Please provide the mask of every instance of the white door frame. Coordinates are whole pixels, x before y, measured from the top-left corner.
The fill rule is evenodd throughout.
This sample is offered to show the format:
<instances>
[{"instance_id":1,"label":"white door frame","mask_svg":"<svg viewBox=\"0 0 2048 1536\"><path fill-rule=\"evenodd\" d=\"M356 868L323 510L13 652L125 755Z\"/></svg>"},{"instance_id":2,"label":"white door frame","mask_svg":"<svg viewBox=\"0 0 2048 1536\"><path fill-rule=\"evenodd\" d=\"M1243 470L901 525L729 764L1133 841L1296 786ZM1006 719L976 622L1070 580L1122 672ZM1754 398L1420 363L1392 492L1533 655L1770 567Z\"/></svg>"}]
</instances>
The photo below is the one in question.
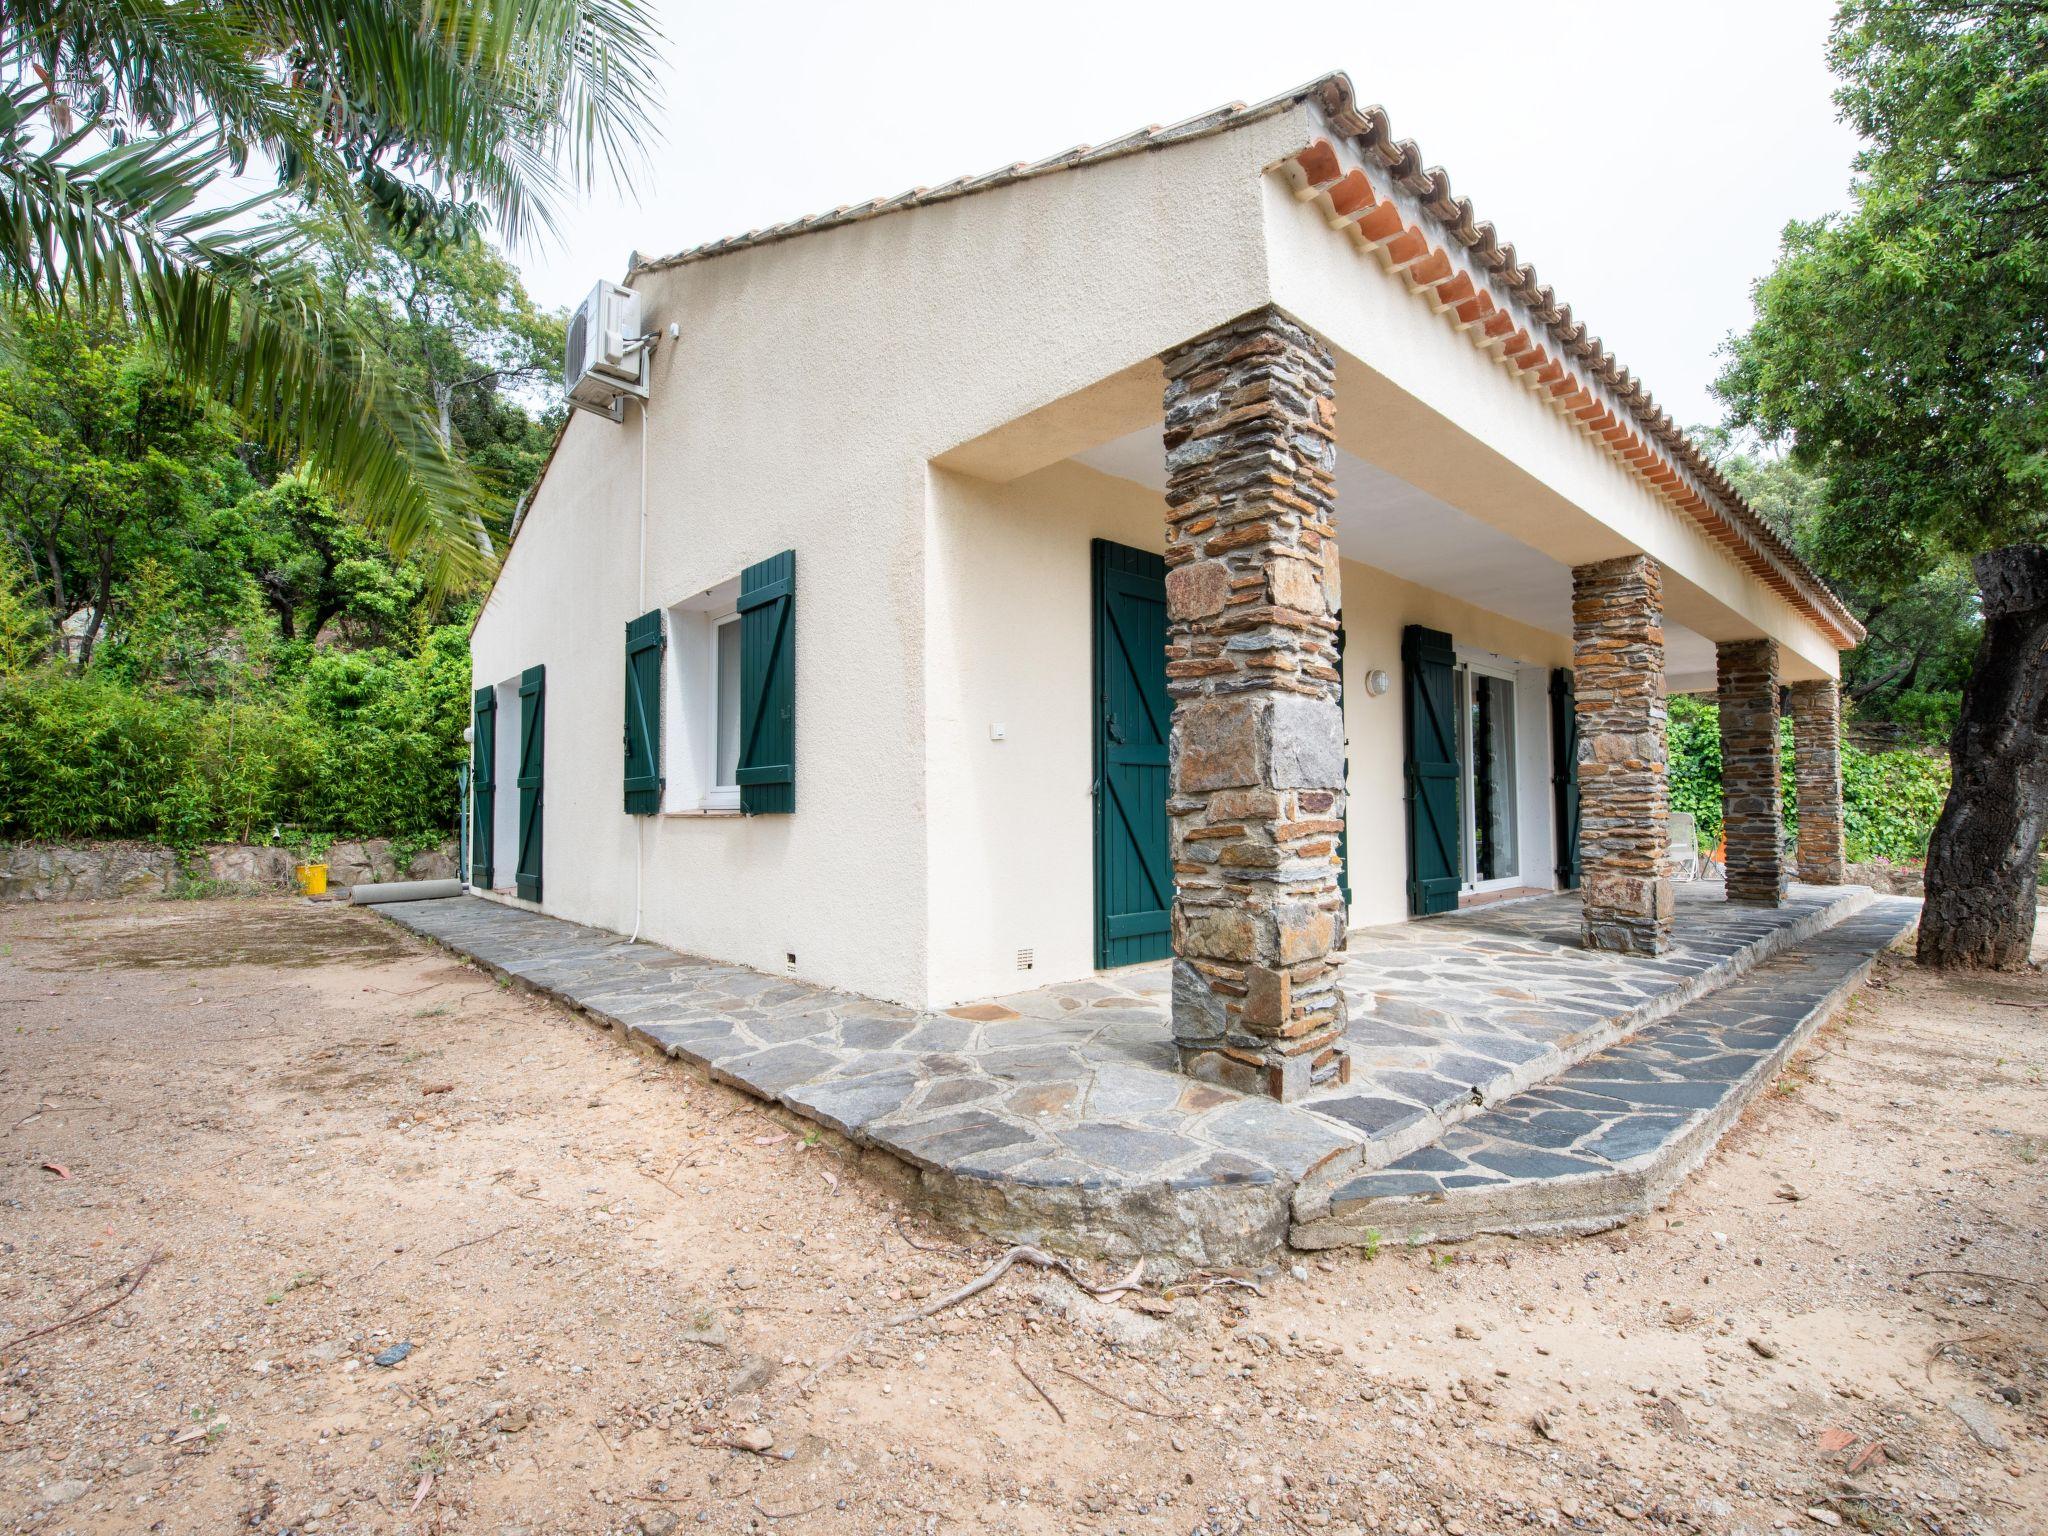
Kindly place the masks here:
<instances>
[{"instance_id":1,"label":"white door frame","mask_svg":"<svg viewBox=\"0 0 2048 1536\"><path fill-rule=\"evenodd\" d=\"M1459 651L1455 692L1458 715L1461 893L1482 893L1520 888L1528 883L1524 877L1520 833L1522 813L1519 764L1523 749L1519 718L1521 680L1517 664L1492 653ZM1512 796L1516 834L1512 847L1517 870L1511 875L1485 880L1476 879L1477 834L1470 680L1475 673L1508 683L1515 689L1516 708L1508 713L1508 727L1515 759L1499 788Z\"/></svg>"}]
</instances>

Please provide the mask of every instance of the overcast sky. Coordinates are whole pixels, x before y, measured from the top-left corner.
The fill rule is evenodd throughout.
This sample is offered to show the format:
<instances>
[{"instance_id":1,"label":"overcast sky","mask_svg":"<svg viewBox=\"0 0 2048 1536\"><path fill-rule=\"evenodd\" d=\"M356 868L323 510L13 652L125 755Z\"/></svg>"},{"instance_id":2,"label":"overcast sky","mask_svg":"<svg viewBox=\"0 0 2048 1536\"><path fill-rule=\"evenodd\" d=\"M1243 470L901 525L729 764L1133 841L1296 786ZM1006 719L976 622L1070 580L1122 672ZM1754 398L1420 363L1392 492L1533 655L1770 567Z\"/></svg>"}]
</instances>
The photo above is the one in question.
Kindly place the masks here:
<instances>
[{"instance_id":1,"label":"overcast sky","mask_svg":"<svg viewBox=\"0 0 2048 1536\"><path fill-rule=\"evenodd\" d=\"M1749 284L1770 266L1784 222L1844 206L1855 138L1835 120L1823 51L1831 5L1821 0L1724 0L1706 6L1658 0L1475 0L1282 4L1213 0L926 4L661 0L669 41L659 74L668 114L630 191L602 189L572 211L566 238L515 253L537 298L551 306L575 303L599 277L620 277L632 250L660 254L740 231L1176 121L1229 101L1254 102L1339 67L1465 194L1683 424L1719 418L1709 391L1722 339L1747 321Z\"/></svg>"}]
</instances>

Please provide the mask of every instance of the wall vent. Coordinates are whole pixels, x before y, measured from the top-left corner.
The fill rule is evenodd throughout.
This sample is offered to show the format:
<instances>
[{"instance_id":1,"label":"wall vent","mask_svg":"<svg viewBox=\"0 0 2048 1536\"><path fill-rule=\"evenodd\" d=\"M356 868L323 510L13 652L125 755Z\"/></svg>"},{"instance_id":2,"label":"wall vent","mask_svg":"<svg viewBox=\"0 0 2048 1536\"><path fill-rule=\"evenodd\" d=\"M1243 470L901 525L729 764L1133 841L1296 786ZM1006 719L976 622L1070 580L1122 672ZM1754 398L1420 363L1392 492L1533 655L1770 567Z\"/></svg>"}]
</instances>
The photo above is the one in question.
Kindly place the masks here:
<instances>
[{"instance_id":1,"label":"wall vent","mask_svg":"<svg viewBox=\"0 0 2048 1536\"><path fill-rule=\"evenodd\" d=\"M1035 964L1035 954L1033 948L1020 948L1016 955L1016 967L1018 971L1028 971L1033 969Z\"/></svg>"},{"instance_id":2,"label":"wall vent","mask_svg":"<svg viewBox=\"0 0 2048 1536\"><path fill-rule=\"evenodd\" d=\"M785 958L786 962L786 970L791 974L796 973L797 963L797 955L793 952L786 952Z\"/></svg>"}]
</instances>

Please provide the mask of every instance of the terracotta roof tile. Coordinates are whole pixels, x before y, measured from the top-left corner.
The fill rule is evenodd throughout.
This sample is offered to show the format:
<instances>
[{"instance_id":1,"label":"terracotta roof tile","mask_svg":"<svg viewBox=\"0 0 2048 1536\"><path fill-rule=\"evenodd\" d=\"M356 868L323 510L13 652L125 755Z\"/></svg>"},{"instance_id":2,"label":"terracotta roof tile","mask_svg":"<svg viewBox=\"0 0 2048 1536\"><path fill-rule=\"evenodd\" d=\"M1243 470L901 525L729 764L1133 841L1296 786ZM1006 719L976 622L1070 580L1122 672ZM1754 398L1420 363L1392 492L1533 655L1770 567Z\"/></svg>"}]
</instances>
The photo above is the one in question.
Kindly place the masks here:
<instances>
[{"instance_id":1,"label":"terracotta roof tile","mask_svg":"<svg viewBox=\"0 0 2048 1536\"><path fill-rule=\"evenodd\" d=\"M1469 200L1454 194L1448 172L1426 165L1415 141L1396 138L1384 108L1359 105L1347 74L1337 71L1253 106L1234 102L1165 127L1154 125L1095 146L1076 146L1052 156L815 214L651 259L634 254L626 278L927 205L1048 174L1203 138L1312 102L1362 164L1346 167L1336 145L1318 138L1284 162L1299 195L1321 199L1330 222L1398 274L1455 328L1517 369L1517 376L1686 510L1773 589L1780 591L1844 645L1856 645L1865 632L1836 596L1744 500L1637 380L1489 223L1478 218ZM1414 200L1447 243L1439 246L1374 186L1374 174ZM1500 288L1556 350L1538 344L1514 313L1473 280L1474 271ZM1601 385L1606 399L1591 393L1579 373ZM1450 260L1453 248L1471 265L1470 271Z\"/></svg>"}]
</instances>

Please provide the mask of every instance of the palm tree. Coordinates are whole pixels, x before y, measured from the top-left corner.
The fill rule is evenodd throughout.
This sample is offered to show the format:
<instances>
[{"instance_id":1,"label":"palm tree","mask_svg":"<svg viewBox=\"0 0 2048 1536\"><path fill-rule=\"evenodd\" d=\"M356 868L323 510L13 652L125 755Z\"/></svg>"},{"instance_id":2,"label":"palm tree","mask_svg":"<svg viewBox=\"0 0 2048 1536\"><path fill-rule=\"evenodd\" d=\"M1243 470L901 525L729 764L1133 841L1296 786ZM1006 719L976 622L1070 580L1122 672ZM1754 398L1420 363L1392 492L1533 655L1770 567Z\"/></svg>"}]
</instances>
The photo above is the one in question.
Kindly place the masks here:
<instances>
[{"instance_id":1,"label":"palm tree","mask_svg":"<svg viewBox=\"0 0 2048 1536\"><path fill-rule=\"evenodd\" d=\"M422 549L445 585L476 569L477 487L438 429L430 406L407 395L320 285L313 225L327 238L417 240L486 223L510 242L553 227L564 200L605 174L622 178L643 146L652 94L649 69L661 42L646 0L8 0L0 14L0 287L10 299L50 308L111 306L123 309L177 372L233 414L252 436L284 455L297 455L396 550ZM252 196L225 195L254 158L276 176Z\"/></svg>"}]
</instances>

